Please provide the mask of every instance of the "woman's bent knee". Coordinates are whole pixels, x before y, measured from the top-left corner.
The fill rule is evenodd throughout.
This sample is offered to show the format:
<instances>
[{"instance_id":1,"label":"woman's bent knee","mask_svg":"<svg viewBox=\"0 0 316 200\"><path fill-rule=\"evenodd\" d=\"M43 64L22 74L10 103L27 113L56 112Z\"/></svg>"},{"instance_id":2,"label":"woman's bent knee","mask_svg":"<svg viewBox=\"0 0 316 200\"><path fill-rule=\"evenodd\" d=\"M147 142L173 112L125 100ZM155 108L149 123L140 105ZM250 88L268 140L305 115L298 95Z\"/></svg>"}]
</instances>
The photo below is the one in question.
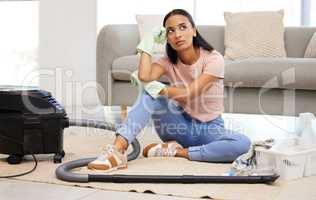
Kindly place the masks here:
<instances>
[{"instance_id":1,"label":"woman's bent knee","mask_svg":"<svg viewBox=\"0 0 316 200\"><path fill-rule=\"evenodd\" d=\"M249 138L248 137L244 135L240 135L239 139L236 141L235 142L235 146L236 146L235 150L236 150L235 152L237 157L243 154L248 152L251 146L251 142Z\"/></svg>"}]
</instances>

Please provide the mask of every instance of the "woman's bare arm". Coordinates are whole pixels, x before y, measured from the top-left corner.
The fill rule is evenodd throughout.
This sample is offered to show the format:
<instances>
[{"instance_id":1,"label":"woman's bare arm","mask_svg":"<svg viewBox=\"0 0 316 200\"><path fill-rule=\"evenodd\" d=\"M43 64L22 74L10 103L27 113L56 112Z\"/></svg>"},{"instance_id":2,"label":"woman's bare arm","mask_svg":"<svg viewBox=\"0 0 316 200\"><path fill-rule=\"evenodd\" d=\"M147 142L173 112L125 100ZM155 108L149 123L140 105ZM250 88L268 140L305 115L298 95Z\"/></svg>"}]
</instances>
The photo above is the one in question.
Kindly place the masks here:
<instances>
[{"instance_id":1,"label":"woman's bare arm","mask_svg":"<svg viewBox=\"0 0 316 200\"><path fill-rule=\"evenodd\" d=\"M156 63L154 63L152 64L151 60L151 56L145 53L141 53L139 64L138 75L138 77L141 81L148 82L155 80L159 80L159 79L162 75L166 73L166 72L165 68L160 65Z\"/></svg>"},{"instance_id":2,"label":"woman's bare arm","mask_svg":"<svg viewBox=\"0 0 316 200\"><path fill-rule=\"evenodd\" d=\"M187 102L196 97L201 95L203 92L207 91L214 81L218 79L219 78L208 74L202 74L199 78L193 81L187 88L183 87L175 87L173 86L164 88L160 93L160 95L162 95L166 96L171 99L173 99L183 104L187 103Z\"/></svg>"}]
</instances>

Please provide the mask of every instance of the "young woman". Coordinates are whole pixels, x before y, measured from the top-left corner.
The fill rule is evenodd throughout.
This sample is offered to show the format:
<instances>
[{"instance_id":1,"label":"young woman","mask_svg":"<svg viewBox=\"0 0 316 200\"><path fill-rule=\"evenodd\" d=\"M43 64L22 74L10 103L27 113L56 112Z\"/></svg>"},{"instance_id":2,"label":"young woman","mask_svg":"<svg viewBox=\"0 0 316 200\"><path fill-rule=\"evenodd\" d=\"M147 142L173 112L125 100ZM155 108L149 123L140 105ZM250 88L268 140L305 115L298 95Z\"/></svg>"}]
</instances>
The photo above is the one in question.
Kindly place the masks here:
<instances>
[{"instance_id":1,"label":"young woman","mask_svg":"<svg viewBox=\"0 0 316 200\"><path fill-rule=\"evenodd\" d=\"M159 136L164 143L147 145L142 152L145 157L156 156L172 156L181 157L196 161L215 162L232 162L240 155L248 151L251 142L246 136L224 128L224 122L221 116L224 109L223 102L223 95L224 61L222 55L206 42L199 33L190 14L183 9L175 9L168 13L163 20L163 28L143 39L137 48L141 53L139 67L134 78L143 83L143 89L140 93L136 102L129 112L125 121L117 131L116 138L113 145L108 145L104 152L95 160L88 165L88 169L101 169L106 170L127 167L127 157L125 151L129 145L146 125L151 118L154 122L155 128ZM166 55L152 62L152 51L155 41L166 36ZM162 75L166 75L172 83L169 87L157 81Z\"/></svg>"}]
</instances>

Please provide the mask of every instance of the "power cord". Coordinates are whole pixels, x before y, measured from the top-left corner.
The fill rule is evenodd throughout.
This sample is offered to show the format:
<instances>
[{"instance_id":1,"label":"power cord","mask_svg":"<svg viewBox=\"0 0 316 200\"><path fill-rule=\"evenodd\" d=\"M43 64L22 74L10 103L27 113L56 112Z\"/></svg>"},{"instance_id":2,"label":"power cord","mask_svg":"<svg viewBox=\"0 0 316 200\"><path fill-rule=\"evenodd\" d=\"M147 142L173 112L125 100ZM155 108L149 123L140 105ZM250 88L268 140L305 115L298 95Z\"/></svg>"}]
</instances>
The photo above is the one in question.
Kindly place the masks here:
<instances>
[{"instance_id":1,"label":"power cord","mask_svg":"<svg viewBox=\"0 0 316 200\"><path fill-rule=\"evenodd\" d=\"M32 158L33 156L34 165L32 169L28 171L18 174L5 176L0 176L0 178L12 178L26 175L33 172L37 168L38 162L34 154L31 154ZM18 141L13 138L5 136L0 134L0 137L6 140L13 142L17 144L24 145L24 143Z\"/></svg>"}]
</instances>

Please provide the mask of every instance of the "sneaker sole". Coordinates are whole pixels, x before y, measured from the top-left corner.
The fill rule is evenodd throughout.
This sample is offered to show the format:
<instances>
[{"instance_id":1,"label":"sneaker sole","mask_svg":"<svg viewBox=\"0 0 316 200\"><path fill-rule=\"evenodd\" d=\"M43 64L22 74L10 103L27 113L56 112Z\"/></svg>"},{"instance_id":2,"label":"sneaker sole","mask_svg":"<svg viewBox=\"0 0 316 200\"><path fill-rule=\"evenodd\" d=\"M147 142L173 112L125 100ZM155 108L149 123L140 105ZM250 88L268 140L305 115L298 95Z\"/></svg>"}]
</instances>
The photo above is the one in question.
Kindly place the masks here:
<instances>
[{"instance_id":1,"label":"sneaker sole","mask_svg":"<svg viewBox=\"0 0 316 200\"><path fill-rule=\"evenodd\" d=\"M128 167L127 164L114 167L110 168L107 167L109 166L99 165L94 164L90 164L86 167L90 170L101 170L105 172L108 172L121 169L126 169Z\"/></svg>"}]
</instances>

